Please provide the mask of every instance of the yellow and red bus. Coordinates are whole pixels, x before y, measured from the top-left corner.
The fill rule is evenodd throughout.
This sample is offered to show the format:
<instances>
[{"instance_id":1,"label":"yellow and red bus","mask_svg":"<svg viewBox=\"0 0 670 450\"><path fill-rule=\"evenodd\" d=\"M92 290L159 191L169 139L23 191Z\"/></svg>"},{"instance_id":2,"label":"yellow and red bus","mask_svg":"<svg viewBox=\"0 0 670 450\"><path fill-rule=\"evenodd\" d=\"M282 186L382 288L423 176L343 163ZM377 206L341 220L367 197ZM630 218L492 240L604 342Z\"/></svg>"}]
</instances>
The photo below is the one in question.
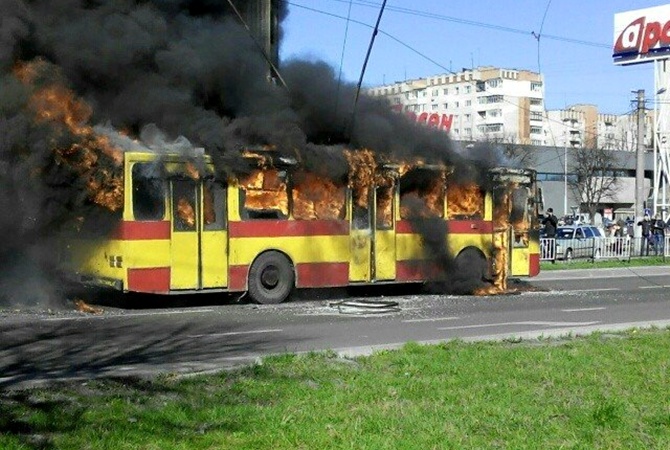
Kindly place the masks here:
<instances>
[{"instance_id":1,"label":"yellow and red bus","mask_svg":"<svg viewBox=\"0 0 670 450\"><path fill-rule=\"evenodd\" d=\"M169 294L203 292L247 293L255 303L278 303L287 299L294 288L321 288L371 284L425 282L435 277L435 254L445 253L457 263L468 255L466 266L479 277L535 276L539 270L539 235L535 205L535 178L532 170L497 169L491 172L491 188L452 184L446 167L385 165L373 166L366 177L352 173L347 180L333 181L308 172L290 158L249 157L249 168L242 174L222 179L215 176L213 163L204 155L197 172L193 163L178 155L160 155L147 151L126 151L123 162L123 207L119 223L110 236L76 239L68 245L67 259L81 281L129 292ZM521 212L514 213L513 204L521 205Z\"/></svg>"}]
</instances>

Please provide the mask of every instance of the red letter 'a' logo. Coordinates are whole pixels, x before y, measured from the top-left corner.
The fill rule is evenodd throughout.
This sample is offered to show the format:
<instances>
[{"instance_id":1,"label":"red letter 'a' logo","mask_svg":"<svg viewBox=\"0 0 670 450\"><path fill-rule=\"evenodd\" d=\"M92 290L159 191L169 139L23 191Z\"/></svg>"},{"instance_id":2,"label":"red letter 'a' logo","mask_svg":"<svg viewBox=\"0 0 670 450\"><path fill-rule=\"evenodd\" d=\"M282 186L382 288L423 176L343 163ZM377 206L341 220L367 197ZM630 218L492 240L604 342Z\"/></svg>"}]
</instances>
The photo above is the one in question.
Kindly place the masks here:
<instances>
[{"instance_id":1,"label":"red letter 'a' logo","mask_svg":"<svg viewBox=\"0 0 670 450\"><path fill-rule=\"evenodd\" d=\"M639 51L643 34L643 30L645 21L645 17L641 17L630 23L623 31L622 31L615 44L614 49L614 55L618 55L618 54L635 52Z\"/></svg>"}]
</instances>

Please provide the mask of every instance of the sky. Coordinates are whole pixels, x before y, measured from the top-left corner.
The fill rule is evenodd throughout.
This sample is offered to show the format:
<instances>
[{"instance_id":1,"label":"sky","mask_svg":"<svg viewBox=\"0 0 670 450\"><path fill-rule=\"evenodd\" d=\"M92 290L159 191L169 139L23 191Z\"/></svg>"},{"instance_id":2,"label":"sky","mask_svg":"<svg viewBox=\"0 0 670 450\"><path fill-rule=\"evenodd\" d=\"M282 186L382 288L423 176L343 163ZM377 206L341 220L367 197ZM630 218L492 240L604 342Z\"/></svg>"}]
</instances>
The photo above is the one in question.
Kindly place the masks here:
<instances>
[{"instance_id":1,"label":"sky","mask_svg":"<svg viewBox=\"0 0 670 450\"><path fill-rule=\"evenodd\" d=\"M614 14L666 4L658 1L604 0L483 0L456 1L442 0L387 0L363 79L364 88L484 66L529 70L542 73L545 81L545 109L562 109L575 104L595 104L601 113L626 114L634 109L635 90L644 89L648 107L653 108L654 80L654 63L623 66L615 66L612 61ZM358 83L383 0L286 0L289 4L289 13L283 24L284 34L280 50L280 60L292 59L322 60L332 66L342 81Z\"/></svg>"}]
</instances>

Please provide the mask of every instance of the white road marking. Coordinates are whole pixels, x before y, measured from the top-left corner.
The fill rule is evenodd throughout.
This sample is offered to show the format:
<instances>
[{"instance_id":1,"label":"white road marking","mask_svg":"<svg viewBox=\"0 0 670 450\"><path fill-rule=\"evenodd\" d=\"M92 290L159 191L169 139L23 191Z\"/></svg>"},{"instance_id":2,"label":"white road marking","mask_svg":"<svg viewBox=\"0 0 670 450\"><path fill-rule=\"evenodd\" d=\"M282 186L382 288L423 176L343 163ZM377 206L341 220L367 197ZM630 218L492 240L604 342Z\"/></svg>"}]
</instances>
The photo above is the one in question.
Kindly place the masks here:
<instances>
[{"instance_id":1,"label":"white road marking","mask_svg":"<svg viewBox=\"0 0 670 450\"><path fill-rule=\"evenodd\" d=\"M195 313L213 312L215 309L189 309L187 310L157 311L137 313L127 313L115 315L98 314L94 314L82 316L61 317L47 318L43 320L50 321L74 320L87 319L109 319L114 318L137 317L143 316L164 315L184 314Z\"/></svg>"},{"instance_id":2,"label":"white road marking","mask_svg":"<svg viewBox=\"0 0 670 450\"><path fill-rule=\"evenodd\" d=\"M457 320L460 318L455 316L451 316L449 317L425 318L426 319L413 319L403 320L402 322L406 323L427 322L444 321L453 320Z\"/></svg>"},{"instance_id":3,"label":"white road marking","mask_svg":"<svg viewBox=\"0 0 670 450\"><path fill-rule=\"evenodd\" d=\"M655 289L666 288L670 288L670 285L654 285L652 286L639 286L640 289Z\"/></svg>"},{"instance_id":4,"label":"white road marking","mask_svg":"<svg viewBox=\"0 0 670 450\"><path fill-rule=\"evenodd\" d=\"M618 291L621 289L617 288L600 288L596 289L592 289L574 290L568 290L560 291L558 292L573 293L586 293L604 291Z\"/></svg>"},{"instance_id":5,"label":"white road marking","mask_svg":"<svg viewBox=\"0 0 670 450\"><path fill-rule=\"evenodd\" d=\"M261 330L255 330L235 332L215 333L208 334L190 335L186 336L190 338L211 337L215 337L230 336L241 335L256 334L271 333L282 332L282 329L265 329Z\"/></svg>"},{"instance_id":6,"label":"white road marking","mask_svg":"<svg viewBox=\"0 0 670 450\"><path fill-rule=\"evenodd\" d=\"M581 326L585 326L594 325L600 323L599 321L583 322L561 322L539 321L520 321L516 322L512 322L492 323L486 324L468 325L448 327L439 327L438 330L452 330L463 329L482 328L495 327L519 325L538 326L551 326L558 327Z\"/></svg>"},{"instance_id":7,"label":"white road marking","mask_svg":"<svg viewBox=\"0 0 670 450\"><path fill-rule=\"evenodd\" d=\"M560 310L563 312L582 312L593 311L604 310L607 308L605 307L592 307L590 308L584 308L570 309L566 309Z\"/></svg>"}]
</instances>

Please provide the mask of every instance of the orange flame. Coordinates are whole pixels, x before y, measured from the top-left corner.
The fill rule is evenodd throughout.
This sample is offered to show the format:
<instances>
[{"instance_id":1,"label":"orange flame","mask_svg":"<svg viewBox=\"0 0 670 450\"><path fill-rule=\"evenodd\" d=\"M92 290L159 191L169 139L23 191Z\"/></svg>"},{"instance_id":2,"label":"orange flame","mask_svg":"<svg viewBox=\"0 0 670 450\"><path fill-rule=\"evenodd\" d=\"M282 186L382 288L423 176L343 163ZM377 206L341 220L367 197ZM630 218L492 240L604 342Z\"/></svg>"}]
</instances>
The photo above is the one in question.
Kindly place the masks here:
<instances>
[{"instance_id":1,"label":"orange flame","mask_svg":"<svg viewBox=\"0 0 670 450\"><path fill-rule=\"evenodd\" d=\"M33 111L38 122L48 122L64 125L69 132L80 140L67 148L54 148L57 162L71 168L85 180L89 198L95 203L115 212L123 207L123 177L121 169L123 158L123 152L112 145L107 137L96 134L88 123L93 111L86 103L76 97L73 92L61 85L52 83L35 89L28 106ZM42 71L48 70L46 63L40 60L30 63L20 64L15 69L15 76L26 85L33 85Z\"/></svg>"},{"instance_id":2,"label":"orange flame","mask_svg":"<svg viewBox=\"0 0 670 450\"><path fill-rule=\"evenodd\" d=\"M469 183L467 184L448 184L447 191L447 207L448 217L452 218L467 217L483 217L484 197L482 190L476 183Z\"/></svg>"},{"instance_id":3,"label":"orange flame","mask_svg":"<svg viewBox=\"0 0 670 450\"><path fill-rule=\"evenodd\" d=\"M296 219L343 219L345 215L345 186L338 186L333 182L327 179L321 178L316 175L311 173L302 172L296 174L295 183L293 190L293 214Z\"/></svg>"}]
</instances>

